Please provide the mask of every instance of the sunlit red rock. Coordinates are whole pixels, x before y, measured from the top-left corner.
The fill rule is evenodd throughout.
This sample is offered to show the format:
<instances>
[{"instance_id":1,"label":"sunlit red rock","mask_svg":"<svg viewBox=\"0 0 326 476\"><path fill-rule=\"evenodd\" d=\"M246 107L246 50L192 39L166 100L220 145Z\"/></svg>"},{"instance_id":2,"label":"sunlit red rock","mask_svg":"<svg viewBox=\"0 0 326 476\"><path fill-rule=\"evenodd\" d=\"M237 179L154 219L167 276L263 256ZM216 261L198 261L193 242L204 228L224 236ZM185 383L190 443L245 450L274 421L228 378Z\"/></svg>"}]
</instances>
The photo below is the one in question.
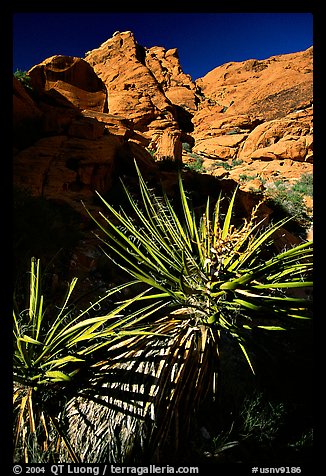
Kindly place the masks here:
<instances>
[{"instance_id":1,"label":"sunlit red rock","mask_svg":"<svg viewBox=\"0 0 326 476\"><path fill-rule=\"evenodd\" d=\"M39 96L45 96L52 99L55 103L64 107L74 107L80 109L92 109L101 112L107 112L107 99L105 86L87 62L81 58L68 56L56 55L45 60L41 63L33 67L29 72L32 87Z\"/></svg>"},{"instance_id":2,"label":"sunlit red rock","mask_svg":"<svg viewBox=\"0 0 326 476\"><path fill-rule=\"evenodd\" d=\"M24 183L33 188L34 192L49 197L59 196L73 203L80 197L90 197L96 188L106 191L111 187L115 168L122 166L124 158L132 164L132 157L150 169L156 161L167 159L189 162L201 159L202 171L222 179L236 180L243 190L262 190L266 181L278 178L293 180L313 171L313 49L287 55L273 56L264 60L251 59L241 62L230 62L217 67L195 82L182 71L177 49L166 49L162 46L147 47L138 44L132 32L117 32L97 48L87 52L85 59L55 55L33 67L29 73L33 92L29 93L14 79L14 131L18 149L14 159L15 181L18 185ZM30 142L20 140L24 127ZM76 170L69 168L73 159ZM75 163L76 153L80 159ZM30 129L38 134L29 134Z\"/></svg>"}]
</instances>

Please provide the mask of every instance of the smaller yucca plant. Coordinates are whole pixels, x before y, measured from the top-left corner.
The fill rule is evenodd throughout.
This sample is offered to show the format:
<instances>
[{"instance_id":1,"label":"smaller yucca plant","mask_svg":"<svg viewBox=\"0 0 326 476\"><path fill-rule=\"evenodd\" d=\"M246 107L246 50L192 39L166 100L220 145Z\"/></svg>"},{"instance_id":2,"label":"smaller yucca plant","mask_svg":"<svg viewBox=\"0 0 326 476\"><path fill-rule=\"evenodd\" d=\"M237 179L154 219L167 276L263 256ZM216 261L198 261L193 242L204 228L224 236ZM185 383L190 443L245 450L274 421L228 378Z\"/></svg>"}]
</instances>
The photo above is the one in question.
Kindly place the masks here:
<instances>
[{"instance_id":1,"label":"smaller yucca plant","mask_svg":"<svg viewBox=\"0 0 326 476\"><path fill-rule=\"evenodd\" d=\"M142 297L145 293L138 294L133 298L117 303L112 311L100 316L88 317L89 313L104 300L118 295L125 287L134 285L135 281L118 286L110 290L87 309L74 314L69 306L71 297L78 279L74 277L69 285L62 307L51 307L45 305L41 287L40 261L32 257L30 273L29 301L26 309L20 310L15 299L13 311L14 325L13 329L14 337L13 369L14 391L14 406L15 424L14 437L15 459L27 462L39 462L55 456L57 450L63 442L73 461L77 462L79 458L65 436L59 417L61 411L60 404L60 391L68 386L87 362L88 357L92 357L93 364L97 351L126 335L148 333L141 328L134 330L127 329L131 320L133 325L143 316L147 316L158 307L156 303L124 316L123 311L136 300Z\"/></svg>"}]
</instances>

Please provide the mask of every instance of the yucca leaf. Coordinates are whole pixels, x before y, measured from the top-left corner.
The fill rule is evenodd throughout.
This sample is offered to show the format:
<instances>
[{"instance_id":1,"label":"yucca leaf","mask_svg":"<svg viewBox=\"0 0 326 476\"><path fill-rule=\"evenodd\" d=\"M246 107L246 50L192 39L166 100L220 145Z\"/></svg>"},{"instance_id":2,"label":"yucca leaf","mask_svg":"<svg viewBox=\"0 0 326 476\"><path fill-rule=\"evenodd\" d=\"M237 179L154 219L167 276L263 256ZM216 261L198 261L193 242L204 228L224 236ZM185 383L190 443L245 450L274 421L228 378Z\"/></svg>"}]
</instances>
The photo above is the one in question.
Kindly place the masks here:
<instances>
[{"instance_id":1,"label":"yucca leaf","mask_svg":"<svg viewBox=\"0 0 326 476\"><path fill-rule=\"evenodd\" d=\"M278 331L278 330L282 331L286 331L286 328L278 326L271 326L265 325L267 326L259 325L256 327L267 330L271 330L275 331L274 330Z\"/></svg>"},{"instance_id":2,"label":"yucca leaf","mask_svg":"<svg viewBox=\"0 0 326 476\"><path fill-rule=\"evenodd\" d=\"M310 321L311 319L311 315L304 315L304 313L305 309L292 309L286 312L287 317L289 317L294 318L300 320L306 320ZM293 312L295 311L300 311L300 313L298 314L294 314Z\"/></svg>"},{"instance_id":3,"label":"yucca leaf","mask_svg":"<svg viewBox=\"0 0 326 476\"><path fill-rule=\"evenodd\" d=\"M30 322L33 322L35 318L38 301L39 279L39 261L34 258L31 259L30 284L30 291L29 298L30 296L29 305L29 316Z\"/></svg>"},{"instance_id":4,"label":"yucca leaf","mask_svg":"<svg viewBox=\"0 0 326 476\"><path fill-rule=\"evenodd\" d=\"M37 316L35 327L35 335L36 341L39 337L39 336L42 324L43 316L43 304L44 300L43 295L41 295L39 301Z\"/></svg>"},{"instance_id":5,"label":"yucca leaf","mask_svg":"<svg viewBox=\"0 0 326 476\"><path fill-rule=\"evenodd\" d=\"M153 220L155 216L156 218L157 211L155 207L153 205L153 194L150 193L148 188L142 176L139 168L137 164L136 160L134 160L134 164L137 172L140 188L141 193L143 200L143 204L144 204L147 215L152 222L153 224ZM130 196L129 192L125 186L124 187L128 197Z\"/></svg>"},{"instance_id":6,"label":"yucca leaf","mask_svg":"<svg viewBox=\"0 0 326 476\"><path fill-rule=\"evenodd\" d=\"M28 354L24 349L22 345L22 340L18 338L16 338L16 343L18 352L19 360L22 361L25 367L28 367L29 363ZM13 354L16 355L16 354L17 353Z\"/></svg>"},{"instance_id":7,"label":"yucca leaf","mask_svg":"<svg viewBox=\"0 0 326 476\"><path fill-rule=\"evenodd\" d=\"M170 236L172 244L180 250L187 249L191 250L191 242L193 238L191 234L189 234L189 230L182 225L172 205L166 195L164 194L166 204L170 215L172 219L171 226L168 220L166 220L165 224L167 232Z\"/></svg>"},{"instance_id":8,"label":"yucca leaf","mask_svg":"<svg viewBox=\"0 0 326 476\"><path fill-rule=\"evenodd\" d=\"M251 360L247 351L244 344L242 343L242 339L238 336L240 335L233 335L236 339L241 350L253 374L255 375L255 371Z\"/></svg>"},{"instance_id":9,"label":"yucca leaf","mask_svg":"<svg viewBox=\"0 0 326 476\"><path fill-rule=\"evenodd\" d=\"M293 271L297 269L298 273L305 271L310 268L311 264L301 264L297 263L297 254L295 249L293 249L292 254L289 253L285 255L283 260L278 256L277 256L266 262L255 267L248 272L245 273L239 277L221 284L219 289L228 290L232 290L236 289L240 286L248 283L253 281L262 275L266 276L266 279L270 279L269 278L267 271L270 272L274 268L279 269L279 274L274 276L274 280L276 277L280 278L288 274L292 277ZM290 259L293 254L295 254L295 265L292 264L292 259ZM304 259L304 256L301 256L301 259ZM280 267L280 263L282 263L282 267Z\"/></svg>"},{"instance_id":10,"label":"yucca leaf","mask_svg":"<svg viewBox=\"0 0 326 476\"><path fill-rule=\"evenodd\" d=\"M32 338L26 335L22 335L24 336L18 338L17 341L22 342L34 344L39 345L43 345L43 343Z\"/></svg>"},{"instance_id":11,"label":"yucca leaf","mask_svg":"<svg viewBox=\"0 0 326 476\"><path fill-rule=\"evenodd\" d=\"M279 280L284 278L288 276L292 280L298 280L298 279L302 280L302 276L308 274L312 272L312 264L299 263L294 265L292 263L289 268L285 269L279 268L281 267L276 267L276 270L270 268L266 277L266 281L269 281L277 283Z\"/></svg>"},{"instance_id":12,"label":"yucca leaf","mask_svg":"<svg viewBox=\"0 0 326 476\"><path fill-rule=\"evenodd\" d=\"M67 355L69 356L62 357L60 358L47 361L40 365L40 368L44 368L50 366L53 368L59 366L64 365L68 363L84 362L84 359L79 358L72 355Z\"/></svg>"},{"instance_id":13,"label":"yucca leaf","mask_svg":"<svg viewBox=\"0 0 326 476\"><path fill-rule=\"evenodd\" d=\"M224 220L222 232L222 239L225 239L227 236L229 232L232 215L233 211L233 207L235 198L238 188L238 185L235 189L230 202L226 216Z\"/></svg>"},{"instance_id":14,"label":"yucca leaf","mask_svg":"<svg viewBox=\"0 0 326 476\"><path fill-rule=\"evenodd\" d=\"M269 284L253 284L252 287L256 289L272 289L277 288L275 289L281 288L279 289L286 288L306 288L314 286L312 281L303 281L299 280L301 281L280 282L273 283L273 282Z\"/></svg>"},{"instance_id":15,"label":"yucca leaf","mask_svg":"<svg viewBox=\"0 0 326 476\"><path fill-rule=\"evenodd\" d=\"M284 296L275 296L267 294L263 295L254 293L247 289L245 289L237 288L235 292L237 293L235 294L239 294L252 298L257 298L256 301L264 300L277 301L284 303L284 304L289 302L294 303L305 303L308 301L304 298L299 298Z\"/></svg>"},{"instance_id":16,"label":"yucca leaf","mask_svg":"<svg viewBox=\"0 0 326 476\"><path fill-rule=\"evenodd\" d=\"M262 305L260 304L255 304L249 301L248 301L241 299L236 298L232 300L234 303L249 309L256 311L258 311L262 309Z\"/></svg>"},{"instance_id":17,"label":"yucca leaf","mask_svg":"<svg viewBox=\"0 0 326 476\"><path fill-rule=\"evenodd\" d=\"M63 337L67 335L73 335L76 330L87 328L87 330L93 329L98 327L104 323L107 322L108 318L107 316L101 316L99 317L95 317L87 319L84 320L72 326L71 325L67 327L60 333L60 337Z\"/></svg>"},{"instance_id":18,"label":"yucca leaf","mask_svg":"<svg viewBox=\"0 0 326 476\"><path fill-rule=\"evenodd\" d=\"M284 251L277 255L278 260L279 259L283 259L287 256L289 255L293 255L295 253L301 252L301 251L306 249L307 248L312 251L313 243L312 241L306 241L304 242L293 247L289 249Z\"/></svg>"},{"instance_id":19,"label":"yucca leaf","mask_svg":"<svg viewBox=\"0 0 326 476\"><path fill-rule=\"evenodd\" d=\"M303 242L303 245L299 245L290 249L286 252L279 254L275 256L271 259L267 261L261 268L262 270L266 270L274 267L278 267L279 263L282 263L283 268L285 264L287 269L291 268L291 266L298 266L298 261L299 259L303 266L309 267L312 266L312 261L305 261L312 258L312 254L311 249L305 249L307 244Z\"/></svg>"},{"instance_id":20,"label":"yucca leaf","mask_svg":"<svg viewBox=\"0 0 326 476\"><path fill-rule=\"evenodd\" d=\"M213 248L215 249L217 245L218 234L220 234L218 232L220 228L220 205L222 198L222 190L221 192L220 190L219 195L214 208L213 219Z\"/></svg>"},{"instance_id":21,"label":"yucca leaf","mask_svg":"<svg viewBox=\"0 0 326 476\"><path fill-rule=\"evenodd\" d=\"M190 209L186 196L183 185L181 175L179 175L179 188L182 206L186 223L187 229L189 233L191 239L194 239L195 235L195 231L196 225L194 219L194 215L192 211Z\"/></svg>"},{"instance_id":22,"label":"yucca leaf","mask_svg":"<svg viewBox=\"0 0 326 476\"><path fill-rule=\"evenodd\" d=\"M56 370L44 372L44 376L54 382L70 381L71 380L70 376L61 371Z\"/></svg>"}]
</instances>

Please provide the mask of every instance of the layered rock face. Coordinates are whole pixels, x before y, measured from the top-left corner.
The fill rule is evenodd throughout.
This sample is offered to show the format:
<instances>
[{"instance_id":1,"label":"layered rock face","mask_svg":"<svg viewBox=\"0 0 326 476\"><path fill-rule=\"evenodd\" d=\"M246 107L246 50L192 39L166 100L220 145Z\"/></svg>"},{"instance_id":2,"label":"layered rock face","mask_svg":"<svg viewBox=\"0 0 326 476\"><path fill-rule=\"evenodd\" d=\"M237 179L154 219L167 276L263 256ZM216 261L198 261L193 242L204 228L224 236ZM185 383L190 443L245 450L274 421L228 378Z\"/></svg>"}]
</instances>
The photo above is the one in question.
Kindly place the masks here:
<instances>
[{"instance_id":1,"label":"layered rock face","mask_svg":"<svg viewBox=\"0 0 326 476\"><path fill-rule=\"evenodd\" d=\"M29 70L29 74L32 91L30 96L18 80L14 77L14 140L15 144L14 165L14 184L20 188L27 188L33 195L66 202L79 211L82 210L81 199L91 207L95 190L103 194L111 188L117 163L125 157L134 157L151 167L152 157L140 144L137 133L133 132L132 121L125 116L108 113L107 100L107 88L87 61L79 58L60 56L54 56ZM31 137L31 129L35 137Z\"/></svg>"},{"instance_id":2,"label":"layered rock face","mask_svg":"<svg viewBox=\"0 0 326 476\"><path fill-rule=\"evenodd\" d=\"M313 51L312 47L305 51L292 54L276 56L260 61L252 59L242 62L231 62L216 68L200 79L196 83L203 93L203 99L193 117L195 145L192 151L208 158L204 163L204 167L214 175L227 175L237 180L240 173L249 175L267 176L273 173L278 173L288 179L299 177L302 173L312 173L313 151ZM226 173L220 168L220 159L233 168L232 164L240 164Z\"/></svg>"},{"instance_id":3,"label":"layered rock face","mask_svg":"<svg viewBox=\"0 0 326 476\"><path fill-rule=\"evenodd\" d=\"M126 160L131 162L134 157L145 166L153 169L155 161L167 158L177 161L192 162L200 158L203 171L221 178L230 178L238 181L243 189L254 184L243 181L244 176L255 178L255 185L261 189L266 180L277 177L293 181L305 173L312 173L313 161L313 49L286 55L276 56L260 61L253 59L241 62L232 62L219 66L195 82L181 70L177 49L167 50L159 46L147 48L138 44L132 32L118 32L97 48L87 53L85 59L54 55L28 71L33 92L27 92L14 77L14 181L16 186L26 186L36 195L64 200L77 207L81 198L91 199L94 189L104 193L110 189L115 171Z\"/></svg>"}]
</instances>

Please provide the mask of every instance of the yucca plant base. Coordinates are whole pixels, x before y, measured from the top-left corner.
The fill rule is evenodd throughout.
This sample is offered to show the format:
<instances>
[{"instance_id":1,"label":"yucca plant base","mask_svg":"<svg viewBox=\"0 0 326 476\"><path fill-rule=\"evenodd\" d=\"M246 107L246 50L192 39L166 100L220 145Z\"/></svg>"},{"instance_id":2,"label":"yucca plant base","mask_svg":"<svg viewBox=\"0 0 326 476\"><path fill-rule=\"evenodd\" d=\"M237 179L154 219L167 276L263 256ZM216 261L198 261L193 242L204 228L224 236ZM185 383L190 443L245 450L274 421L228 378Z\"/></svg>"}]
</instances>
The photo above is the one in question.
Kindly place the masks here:
<instances>
[{"instance_id":1,"label":"yucca plant base","mask_svg":"<svg viewBox=\"0 0 326 476\"><path fill-rule=\"evenodd\" d=\"M184 314L182 319L170 315L157 320L154 331L164 334L164 338L150 336L145 339L135 337L110 350L115 356L109 359L109 363L103 362L90 369L91 378L87 389L81 389L76 396L69 401L65 409L65 418L69 425L67 433L72 444L83 461L94 462L142 462L149 461L158 463L169 448L171 458L176 454L184 442L191 429L196 409L207 398L213 399L218 371L218 357L216 353L216 343L213 335L207 336L207 328L199 328L194 331L192 320ZM61 456L63 461L69 456L65 451Z\"/></svg>"},{"instance_id":2,"label":"yucca plant base","mask_svg":"<svg viewBox=\"0 0 326 476\"><path fill-rule=\"evenodd\" d=\"M90 380L87 388L81 389L67 402L64 412L66 435L80 461L96 463L101 462L140 464L176 464L183 459L194 462L205 461L204 451L199 445L192 449L195 442L201 441L201 427L208 424L216 433L212 433L211 438L230 428L245 399L257 389L277 387L271 392L277 395L276 401L289 402L294 405L301 387L291 373L274 376L270 367L261 380L260 375L253 376L248 366L241 358L241 354L227 336L221 336L221 354L217 356L213 338L208 339L206 347L202 350L197 342L207 340L203 326L194 334L191 319L176 321L168 316L159 320L170 338L148 337L146 345L137 338L130 339L127 352L124 345L110 362L102 362L89 370ZM74 461L63 443L59 458L61 462ZM260 384L269 378L268 387ZM283 386L277 388L279 379ZM294 382L294 387L287 393ZM308 370L301 366L303 372ZM273 363L267 359L268 364Z\"/></svg>"}]
</instances>

